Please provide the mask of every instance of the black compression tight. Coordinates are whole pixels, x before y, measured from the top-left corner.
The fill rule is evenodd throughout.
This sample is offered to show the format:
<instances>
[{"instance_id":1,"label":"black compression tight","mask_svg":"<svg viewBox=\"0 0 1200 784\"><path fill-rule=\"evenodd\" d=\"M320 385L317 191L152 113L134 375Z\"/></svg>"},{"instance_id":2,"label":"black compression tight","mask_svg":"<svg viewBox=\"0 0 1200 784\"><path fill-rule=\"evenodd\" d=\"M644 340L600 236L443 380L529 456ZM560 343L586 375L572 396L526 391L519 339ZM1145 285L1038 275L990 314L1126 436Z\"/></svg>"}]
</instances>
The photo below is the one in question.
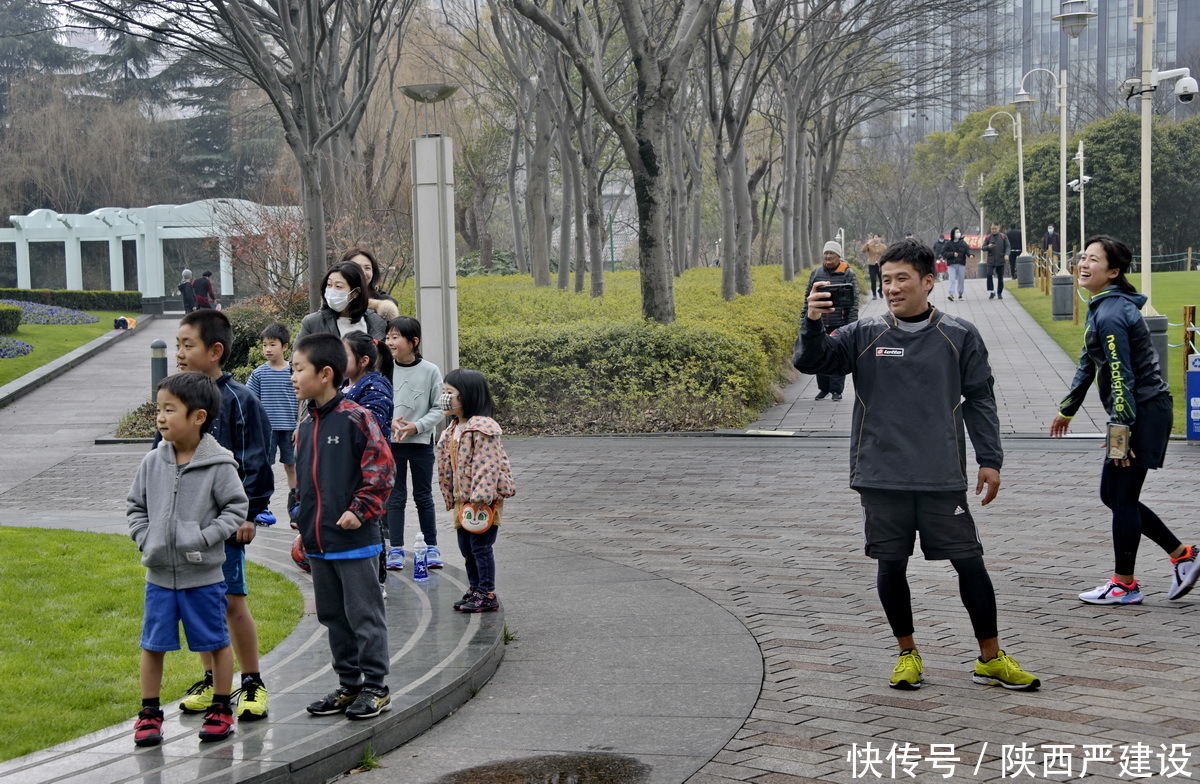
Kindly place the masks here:
<instances>
[{"instance_id":1,"label":"black compression tight","mask_svg":"<svg viewBox=\"0 0 1200 784\"><path fill-rule=\"evenodd\" d=\"M968 611L976 639L989 639L997 636L997 612L994 590L981 555L950 560L958 575L961 600ZM908 558L897 560L878 560L877 590L894 637L912 636L914 629L912 616L911 595L906 574Z\"/></svg>"},{"instance_id":2,"label":"black compression tight","mask_svg":"<svg viewBox=\"0 0 1200 784\"><path fill-rule=\"evenodd\" d=\"M1102 470L1100 494L1102 502L1112 511L1112 531L1115 561L1115 573L1121 575L1133 575L1141 536L1145 535L1156 543L1169 554L1179 547L1181 543L1154 512L1140 502L1140 493L1148 470L1134 466L1119 467L1107 460Z\"/></svg>"}]
</instances>

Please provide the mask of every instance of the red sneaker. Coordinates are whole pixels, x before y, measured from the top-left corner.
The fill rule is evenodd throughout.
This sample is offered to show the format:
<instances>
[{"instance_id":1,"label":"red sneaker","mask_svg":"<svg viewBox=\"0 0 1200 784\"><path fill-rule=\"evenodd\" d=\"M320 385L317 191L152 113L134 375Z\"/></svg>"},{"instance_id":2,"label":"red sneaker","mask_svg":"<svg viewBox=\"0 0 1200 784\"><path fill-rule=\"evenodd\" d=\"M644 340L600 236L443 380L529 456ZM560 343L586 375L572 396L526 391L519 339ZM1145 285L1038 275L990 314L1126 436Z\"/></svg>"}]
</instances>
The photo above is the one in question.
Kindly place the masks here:
<instances>
[{"instance_id":1,"label":"red sneaker","mask_svg":"<svg viewBox=\"0 0 1200 784\"><path fill-rule=\"evenodd\" d=\"M216 741L226 739L233 733L235 721L231 706L220 704L213 704L206 713L199 735L201 741Z\"/></svg>"},{"instance_id":2,"label":"red sneaker","mask_svg":"<svg viewBox=\"0 0 1200 784\"><path fill-rule=\"evenodd\" d=\"M162 727L165 716L160 708L145 707L139 713L135 722L135 744L140 747L160 745L162 739Z\"/></svg>"}]
</instances>

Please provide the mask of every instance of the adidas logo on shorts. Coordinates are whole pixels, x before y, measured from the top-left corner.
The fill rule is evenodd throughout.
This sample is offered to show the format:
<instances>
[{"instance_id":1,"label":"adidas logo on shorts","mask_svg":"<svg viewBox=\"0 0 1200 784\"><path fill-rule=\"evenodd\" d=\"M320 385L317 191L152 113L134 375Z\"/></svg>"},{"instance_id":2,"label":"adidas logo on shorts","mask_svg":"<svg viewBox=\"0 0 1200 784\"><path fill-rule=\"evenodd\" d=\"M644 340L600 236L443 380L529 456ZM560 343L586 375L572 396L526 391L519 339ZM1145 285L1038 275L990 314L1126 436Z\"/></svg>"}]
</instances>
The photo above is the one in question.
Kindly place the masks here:
<instances>
[{"instance_id":1,"label":"adidas logo on shorts","mask_svg":"<svg viewBox=\"0 0 1200 784\"><path fill-rule=\"evenodd\" d=\"M960 506L956 506L954 513L956 515L966 514L966 510L962 507Z\"/></svg>"}]
</instances>

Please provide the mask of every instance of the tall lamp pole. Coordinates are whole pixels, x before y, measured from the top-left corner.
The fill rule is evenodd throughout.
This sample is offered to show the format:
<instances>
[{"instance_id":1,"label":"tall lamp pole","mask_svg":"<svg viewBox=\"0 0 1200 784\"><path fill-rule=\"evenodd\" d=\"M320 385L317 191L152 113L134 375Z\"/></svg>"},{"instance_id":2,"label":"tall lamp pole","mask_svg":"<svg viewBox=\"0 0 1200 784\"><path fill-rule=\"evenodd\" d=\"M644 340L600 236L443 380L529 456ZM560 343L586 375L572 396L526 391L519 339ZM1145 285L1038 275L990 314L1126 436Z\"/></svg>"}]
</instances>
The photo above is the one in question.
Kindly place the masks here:
<instances>
[{"instance_id":1,"label":"tall lamp pole","mask_svg":"<svg viewBox=\"0 0 1200 784\"><path fill-rule=\"evenodd\" d=\"M1151 152L1152 106L1153 92L1150 88L1153 82L1154 62L1154 32L1155 0L1141 0L1141 15L1134 21L1140 25L1142 53L1141 74L1141 115L1140 150L1141 154L1140 191L1140 215L1141 219L1140 234L1141 289L1146 298L1143 315L1159 315L1151 303L1151 250L1152 246L1151 215Z\"/></svg>"},{"instance_id":2,"label":"tall lamp pole","mask_svg":"<svg viewBox=\"0 0 1200 784\"><path fill-rule=\"evenodd\" d=\"M1018 161L1018 175L1020 222L1022 243L1027 247L1029 243L1027 232L1025 184L1023 160L1023 135L1021 115L1019 110L1015 115L1006 111L1001 110L993 114L989 119L989 124L982 136L986 141L994 141L999 135L992 125L994 118L999 115L1008 116L1013 122L1013 132L1017 147ZM1024 254L1024 247L1019 250Z\"/></svg>"},{"instance_id":3,"label":"tall lamp pole","mask_svg":"<svg viewBox=\"0 0 1200 784\"><path fill-rule=\"evenodd\" d=\"M1057 107L1060 112L1060 149L1059 160L1060 176L1059 231L1060 242L1059 275L1070 275L1066 263L1066 244L1062 239L1066 222L1067 206L1067 71L1063 68L1057 77L1053 72L1045 68L1034 68L1024 74L1021 81L1019 90L1014 97L1013 102L1019 109L1037 102L1025 88L1025 80L1035 73L1049 74L1054 81L1058 96Z\"/></svg>"}]
</instances>

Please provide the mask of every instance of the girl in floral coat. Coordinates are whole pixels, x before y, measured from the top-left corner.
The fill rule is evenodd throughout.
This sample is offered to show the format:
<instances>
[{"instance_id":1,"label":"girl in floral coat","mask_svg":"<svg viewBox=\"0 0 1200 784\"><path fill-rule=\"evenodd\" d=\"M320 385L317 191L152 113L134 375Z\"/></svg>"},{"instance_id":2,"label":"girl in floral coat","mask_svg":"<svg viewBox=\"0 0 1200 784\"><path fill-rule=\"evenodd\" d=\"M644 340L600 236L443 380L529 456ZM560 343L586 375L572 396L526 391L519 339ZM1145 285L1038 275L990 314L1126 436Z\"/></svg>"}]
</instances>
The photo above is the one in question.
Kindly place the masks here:
<instances>
[{"instance_id":1,"label":"girl in floral coat","mask_svg":"<svg viewBox=\"0 0 1200 784\"><path fill-rule=\"evenodd\" d=\"M500 440L501 428L493 417L493 404L485 376L477 370L459 369L449 373L443 381L440 407L451 421L437 443L437 462L440 488L448 510L454 510L454 525L470 584L469 590L453 607L457 610L470 613L495 611L500 607L495 591L495 563L493 546L496 541L504 498L514 495L515 489L508 457ZM465 516L469 525L476 533L463 526ZM485 528L478 521L486 521Z\"/></svg>"}]
</instances>

